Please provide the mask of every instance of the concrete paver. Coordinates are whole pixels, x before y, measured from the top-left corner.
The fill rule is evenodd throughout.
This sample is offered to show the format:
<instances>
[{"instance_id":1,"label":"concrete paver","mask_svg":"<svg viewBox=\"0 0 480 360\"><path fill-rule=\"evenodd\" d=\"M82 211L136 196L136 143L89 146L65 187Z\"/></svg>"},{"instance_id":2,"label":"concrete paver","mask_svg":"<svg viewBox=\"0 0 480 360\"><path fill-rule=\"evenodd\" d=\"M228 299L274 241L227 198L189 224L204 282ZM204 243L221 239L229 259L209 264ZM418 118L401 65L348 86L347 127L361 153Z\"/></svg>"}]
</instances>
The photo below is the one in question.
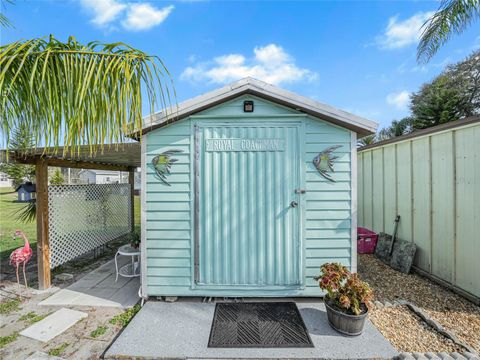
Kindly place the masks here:
<instances>
[{"instance_id":1,"label":"concrete paver","mask_svg":"<svg viewBox=\"0 0 480 360\"><path fill-rule=\"evenodd\" d=\"M139 278L126 278L119 276L115 283L115 265L113 259L94 270L66 288L59 291L38 304L42 306L82 306L105 307L113 307L126 308L134 306L139 300L138 291L140 284ZM130 261L128 257L119 257L119 267Z\"/></svg>"},{"instance_id":2,"label":"concrete paver","mask_svg":"<svg viewBox=\"0 0 480 360\"><path fill-rule=\"evenodd\" d=\"M44 342L47 342L59 335L82 319L88 316L86 313L69 309L63 308L48 316L24 330L20 332L20 335Z\"/></svg>"},{"instance_id":3,"label":"concrete paver","mask_svg":"<svg viewBox=\"0 0 480 360\"><path fill-rule=\"evenodd\" d=\"M207 348L208 342L215 307L215 303L203 303L199 301L189 301L183 300L172 303L151 301L147 302L109 349L106 354L106 358L123 357L142 357L164 359L193 359L197 358L220 359L256 359L261 358L290 359L310 359L327 358L331 359L378 358L391 358L399 354L393 347L368 320L363 334L356 337L348 337L337 332L330 327L327 320L324 305L321 301L310 300L311 302L297 301L297 305L314 344L314 348Z\"/></svg>"}]
</instances>

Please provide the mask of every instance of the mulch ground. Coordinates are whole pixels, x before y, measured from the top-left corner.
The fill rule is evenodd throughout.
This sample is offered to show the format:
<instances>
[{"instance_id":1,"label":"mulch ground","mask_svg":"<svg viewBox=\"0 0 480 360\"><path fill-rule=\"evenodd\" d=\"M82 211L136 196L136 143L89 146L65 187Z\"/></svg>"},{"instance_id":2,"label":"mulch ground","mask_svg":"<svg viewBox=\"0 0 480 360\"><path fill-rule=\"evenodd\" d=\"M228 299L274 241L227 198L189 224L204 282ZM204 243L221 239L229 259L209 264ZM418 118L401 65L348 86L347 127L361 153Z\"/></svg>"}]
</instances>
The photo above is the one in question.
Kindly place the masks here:
<instances>
[{"instance_id":1,"label":"mulch ground","mask_svg":"<svg viewBox=\"0 0 480 360\"><path fill-rule=\"evenodd\" d=\"M432 318L438 322L447 330L454 334L463 342L480 352L480 307L447 289L417 274L403 274L392 269L371 255L359 255L358 273L373 287L375 294L375 300L382 302L392 302L396 300L406 300L421 308ZM409 352L426 352L457 351L461 353L452 343L426 326L417 316L404 306L373 308L370 318L386 338L399 350Z\"/></svg>"}]
</instances>

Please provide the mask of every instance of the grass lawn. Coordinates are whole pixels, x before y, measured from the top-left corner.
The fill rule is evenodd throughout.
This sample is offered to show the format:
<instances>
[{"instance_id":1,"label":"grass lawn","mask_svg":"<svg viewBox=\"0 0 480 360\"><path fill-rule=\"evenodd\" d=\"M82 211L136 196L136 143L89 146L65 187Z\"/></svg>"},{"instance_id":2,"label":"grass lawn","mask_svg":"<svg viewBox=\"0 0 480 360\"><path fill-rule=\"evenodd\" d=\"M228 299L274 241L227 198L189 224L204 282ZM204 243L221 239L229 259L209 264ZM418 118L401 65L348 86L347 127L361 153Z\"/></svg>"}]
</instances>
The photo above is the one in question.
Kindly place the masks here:
<instances>
[{"instance_id":1,"label":"grass lawn","mask_svg":"<svg viewBox=\"0 0 480 360\"><path fill-rule=\"evenodd\" d=\"M17 221L15 217L14 213L26 205L23 203L14 203L18 195L10 188L0 188L0 258L2 259L6 258L10 255L11 251L23 245L23 239L19 238L13 239L13 232L18 229L24 231L30 241L31 245L36 246L36 225L35 221L27 224ZM135 195L135 217L135 225L138 229L140 225L140 197Z\"/></svg>"},{"instance_id":2,"label":"grass lawn","mask_svg":"<svg viewBox=\"0 0 480 360\"><path fill-rule=\"evenodd\" d=\"M13 240L13 233L18 229L24 231L31 244L36 245L36 222L27 223L27 224L20 222L15 219L15 212L25 206L25 203L19 203L13 202L17 199L17 195L12 188L0 188L0 258L5 258L9 256L12 250L23 245L23 239L19 238Z\"/></svg>"}]
</instances>

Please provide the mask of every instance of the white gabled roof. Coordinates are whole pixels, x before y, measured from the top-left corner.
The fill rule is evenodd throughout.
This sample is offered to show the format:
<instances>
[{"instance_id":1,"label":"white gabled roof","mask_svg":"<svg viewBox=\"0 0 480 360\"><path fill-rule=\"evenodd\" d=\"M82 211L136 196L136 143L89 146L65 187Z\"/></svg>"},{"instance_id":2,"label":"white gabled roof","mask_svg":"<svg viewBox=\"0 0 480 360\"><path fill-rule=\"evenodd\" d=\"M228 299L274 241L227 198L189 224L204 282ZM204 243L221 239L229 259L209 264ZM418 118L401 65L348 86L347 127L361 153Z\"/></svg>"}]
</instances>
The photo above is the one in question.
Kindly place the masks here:
<instances>
[{"instance_id":1,"label":"white gabled roof","mask_svg":"<svg viewBox=\"0 0 480 360\"><path fill-rule=\"evenodd\" d=\"M161 127L217 105L245 94L250 94L286 106L332 123L349 129L356 132L360 136L364 136L375 132L378 125L377 123L333 107L299 95L253 78L246 78L181 103L177 107L173 107L164 112L164 110L144 118L143 134L156 128Z\"/></svg>"},{"instance_id":2,"label":"white gabled roof","mask_svg":"<svg viewBox=\"0 0 480 360\"><path fill-rule=\"evenodd\" d=\"M119 176L119 171L110 170L92 169L83 169L79 171L79 174L86 172L90 172L95 174L96 175L100 175L115 176Z\"/></svg>"}]
</instances>

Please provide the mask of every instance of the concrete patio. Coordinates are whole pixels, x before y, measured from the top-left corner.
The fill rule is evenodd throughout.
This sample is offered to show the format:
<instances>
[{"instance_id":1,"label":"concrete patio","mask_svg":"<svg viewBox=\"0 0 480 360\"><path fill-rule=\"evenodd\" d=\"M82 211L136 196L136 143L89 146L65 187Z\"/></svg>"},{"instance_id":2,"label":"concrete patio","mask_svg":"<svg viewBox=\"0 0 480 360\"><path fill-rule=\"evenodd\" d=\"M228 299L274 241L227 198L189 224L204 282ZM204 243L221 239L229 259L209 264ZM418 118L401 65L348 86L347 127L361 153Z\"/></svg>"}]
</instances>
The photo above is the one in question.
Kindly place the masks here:
<instances>
[{"instance_id":1,"label":"concrete patio","mask_svg":"<svg viewBox=\"0 0 480 360\"><path fill-rule=\"evenodd\" d=\"M127 278L119 276L117 282L115 282L116 273L114 260L111 260L86 275L76 282L61 290L39 303L39 305L50 306L79 306L102 307L111 307L128 308L133 306L139 301L138 292L140 285L139 277ZM120 267L130 262L130 258L121 256L118 259L118 266Z\"/></svg>"},{"instance_id":2,"label":"concrete patio","mask_svg":"<svg viewBox=\"0 0 480 360\"><path fill-rule=\"evenodd\" d=\"M141 358L176 359L256 359L260 358L293 359L365 359L391 358L399 354L393 347L368 320L363 334L357 337L350 337L339 334L330 327L327 321L324 305L321 301L313 299L294 299L296 302L314 344L314 348L208 348L207 346L215 307L215 303L202 303L199 299L183 300L173 303L148 301L105 354L105 358L120 358L124 357Z\"/></svg>"}]
</instances>

